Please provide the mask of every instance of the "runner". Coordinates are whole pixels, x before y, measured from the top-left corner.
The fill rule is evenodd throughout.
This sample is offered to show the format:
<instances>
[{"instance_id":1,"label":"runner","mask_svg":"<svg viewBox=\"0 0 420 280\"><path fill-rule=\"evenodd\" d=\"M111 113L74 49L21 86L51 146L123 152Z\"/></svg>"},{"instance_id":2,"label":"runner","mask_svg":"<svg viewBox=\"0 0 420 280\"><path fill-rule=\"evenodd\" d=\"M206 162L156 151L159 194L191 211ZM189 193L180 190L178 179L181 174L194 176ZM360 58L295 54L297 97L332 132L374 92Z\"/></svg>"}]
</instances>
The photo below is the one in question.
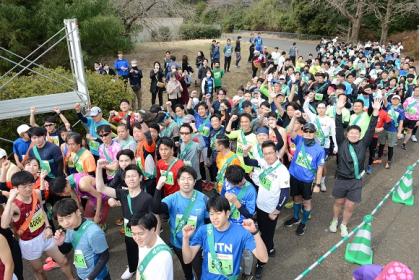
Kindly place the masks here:
<instances>
[{"instance_id":1,"label":"runner","mask_svg":"<svg viewBox=\"0 0 420 280\"><path fill-rule=\"evenodd\" d=\"M34 178L32 174L26 171L19 171L13 175L11 181L14 188L10 190L8 199L1 218L1 227L6 230L12 223L19 238L19 245L24 259L30 262L34 275L38 279L47 279L43 270L41 258L44 252L58 263L66 278L70 280L74 279L70 266L65 256L59 251L52 238L53 232L42 206L43 201L41 191L32 189ZM49 143L49 144L59 148L53 144Z\"/></svg>"},{"instance_id":2,"label":"runner","mask_svg":"<svg viewBox=\"0 0 420 280\"><path fill-rule=\"evenodd\" d=\"M410 137L413 142L417 142L417 138L413 132L418 126L419 116L419 87L417 84L416 86L412 97L408 97L403 103L405 119L404 120L404 126L407 130L407 132L405 136L404 141L402 145L402 149L406 150L406 145Z\"/></svg>"},{"instance_id":3,"label":"runner","mask_svg":"<svg viewBox=\"0 0 420 280\"><path fill-rule=\"evenodd\" d=\"M69 156L65 160L67 169L67 174L80 173L85 173L89 174L93 176L95 173L96 168L96 164L95 159L91 152L82 146L83 142L82 136L76 132L71 132L67 137L67 142L68 148L70 152Z\"/></svg>"},{"instance_id":4,"label":"runner","mask_svg":"<svg viewBox=\"0 0 420 280\"><path fill-rule=\"evenodd\" d=\"M139 262L137 267L136 278L138 280L146 279L167 280L173 280L173 263L171 250L158 235L158 220L153 214L147 213L138 219L134 217L131 221L131 228L133 237L138 246L139 256Z\"/></svg>"},{"instance_id":5,"label":"runner","mask_svg":"<svg viewBox=\"0 0 420 280\"><path fill-rule=\"evenodd\" d=\"M317 114L313 113L309 108L309 104L315 97L314 93L309 93L307 97L303 106L304 112L309 116L309 120L316 126L316 138L323 149L324 147L325 157L325 161L328 158L331 144L330 138L332 138L334 146L333 153L336 154L338 149L336 138L335 124L334 120L326 115L326 104L322 102L318 103L317 108ZM316 193L320 191L325 192L327 190L325 181L327 172L325 164L324 165L320 189L316 186L312 191Z\"/></svg>"},{"instance_id":6,"label":"runner","mask_svg":"<svg viewBox=\"0 0 420 280\"><path fill-rule=\"evenodd\" d=\"M96 174L96 187L99 192L111 198L119 200L122 206L122 213L124 220L126 250L128 262L128 267L121 276L121 279L130 279L136 271L138 263L139 254L138 247L133 239L131 231L128 224L132 217L140 218L151 211L152 207L152 199L151 195L141 189L140 185L142 178L142 173L135 164L130 164L125 168L123 177L128 189L116 189L106 186L105 186L102 173L103 169L107 164L107 160L98 160Z\"/></svg>"},{"instance_id":7,"label":"runner","mask_svg":"<svg viewBox=\"0 0 420 280\"><path fill-rule=\"evenodd\" d=\"M42 170L46 170L48 174L47 176L47 180L50 180L58 176L63 175L63 157L60 148L56 145L46 141L46 137L47 133L45 128L38 127L34 127L29 130L29 134L31 135L31 141L35 144L29 151L29 156L37 159L40 163Z\"/></svg>"},{"instance_id":8,"label":"runner","mask_svg":"<svg viewBox=\"0 0 420 280\"><path fill-rule=\"evenodd\" d=\"M222 190L223 182L225 177L225 173L227 168L232 165L242 165L237 155L230 150L230 142L227 137L223 135L218 135L216 141L216 148L217 152L216 163L217 170L216 181L216 189L219 194Z\"/></svg>"},{"instance_id":9,"label":"runner","mask_svg":"<svg viewBox=\"0 0 420 280\"><path fill-rule=\"evenodd\" d=\"M158 183L154 197L153 210L155 214L164 214L169 215L170 243L181 264L184 273L185 279L189 280L196 279L200 279L201 273L201 267L202 261L201 254L196 255L191 265L184 263L182 256L182 227L187 224L197 227L201 227L209 217L206 207L206 203L208 199L206 195L197 190L193 190L197 179L197 172L190 166L183 166L178 172L178 179L180 187L179 191L161 199L162 194L161 190L166 180L165 176L161 176ZM195 274L195 279L193 273L193 269Z\"/></svg>"},{"instance_id":10,"label":"runner","mask_svg":"<svg viewBox=\"0 0 420 280\"><path fill-rule=\"evenodd\" d=\"M193 128L188 124L186 123L181 125L180 130L180 136L182 141L180 147L179 159L183 160L184 164L193 167L197 174L196 184L195 189L202 191L201 190L201 180L202 178L200 172L200 164L199 157L202 149L204 148L203 143L198 143L192 140L193 134Z\"/></svg>"},{"instance_id":11,"label":"runner","mask_svg":"<svg viewBox=\"0 0 420 280\"><path fill-rule=\"evenodd\" d=\"M184 165L183 161L173 156L174 152L174 143L171 139L167 137L162 137L158 145L159 155L160 153L161 159L157 163L157 182L162 175L166 177L165 183L163 189L164 197L176 192L179 190L179 187L177 179L178 177L177 175L180 168Z\"/></svg>"},{"instance_id":12,"label":"runner","mask_svg":"<svg viewBox=\"0 0 420 280\"><path fill-rule=\"evenodd\" d=\"M80 209L84 209L83 216L92 220L106 230L106 221L108 216L109 208L107 201L108 198L97 190L95 186L95 178L89 175L81 173L76 173L68 176L67 178L63 176L57 177L51 182L51 190L57 195L63 197L71 196L76 201L77 201ZM87 201L82 208L82 199L87 199Z\"/></svg>"},{"instance_id":13,"label":"runner","mask_svg":"<svg viewBox=\"0 0 420 280\"><path fill-rule=\"evenodd\" d=\"M184 226L183 231L182 251L183 257L185 263L191 263L201 248L203 252L202 280L213 279L211 280L235 279L239 277L240 271L241 258L245 250L251 251L256 258L263 262L268 262L267 250L261 237L260 232L256 227L252 219L247 219L243 221L242 226L229 222L230 212L230 205L227 199L221 196L213 196L207 203L207 208L210 216L211 224L203 225L198 228L188 225Z\"/></svg>"},{"instance_id":14,"label":"runner","mask_svg":"<svg viewBox=\"0 0 420 280\"><path fill-rule=\"evenodd\" d=\"M315 187L319 188L322 175L322 172L325 161L325 151L315 140L316 127L313 123L308 123L303 126L303 136L297 135L296 131L288 130L294 143L296 144L296 149L289 168L290 175L290 194L293 198L294 203L293 208L293 217L285 222L284 224L287 228L297 224L296 235L303 235L305 232L306 225L310 215L312 207L311 201L312 195L312 184L315 180ZM292 128L296 118L301 116L301 111L296 111L290 125ZM303 216L301 220L299 216L303 207Z\"/></svg>"},{"instance_id":15,"label":"runner","mask_svg":"<svg viewBox=\"0 0 420 280\"><path fill-rule=\"evenodd\" d=\"M362 179L364 172L365 154L374 133L379 111L381 107L381 99L377 98L373 104L373 113L365 136L361 138L361 128L356 125L350 125L347 129L347 133L344 137L344 129L342 125L341 114L341 109L346 105L341 99L337 104L336 129L338 146L336 179L332 193L335 199L333 210L333 218L328 229L332 232L337 233L338 219L344 206L343 219L340 226L341 236L348 236L348 230L347 225L351 217L357 203L361 203L362 185Z\"/></svg>"},{"instance_id":16,"label":"runner","mask_svg":"<svg viewBox=\"0 0 420 280\"><path fill-rule=\"evenodd\" d=\"M263 241L266 245L268 256L275 257L274 239L274 235L277 223L277 219L280 211L287 201L289 197L290 175L287 169L278 159L276 152L276 144L269 140L262 143L263 160L259 161L250 159L247 154L247 148L245 151L245 162L250 165L256 167L251 177L253 181L258 187L258 194L256 203L257 209L257 220ZM264 262L258 261L256 273L255 272L256 279L261 279L263 270Z\"/></svg>"},{"instance_id":17,"label":"runner","mask_svg":"<svg viewBox=\"0 0 420 280\"><path fill-rule=\"evenodd\" d=\"M230 119L226 128L226 136L231 140L237 139L237 143L236 154L240 161L242 166L247 174L248 174L252 171L252 167L245 165L243 157L243 152L244 146L249 144L254 145L258 143L256 136L252 131L251 127L252 117L250 114L244 113L239 116L233 114ZM239 117L240 129L236 130L232 130L232 123L238 119Z\"/></svg>"},{"instance_id":18,"label":"runner","mask_svg":"<svg viewBox=\"0 0 420 280\"><path fill-rule=\"evenodd\" d=\"M84 218L75 200L70 198L66 198L57 202L54 206L54 214L57 218L59 224L63 229L56 230L54 237L56 245L60 247L60 251L67 254L73 249L74 251L74 264L76 269L78 278L83 279L111 280L107 263L109 260L109 251L107 242L105 237L105 233L93 222Z\"/></svg>"},{"instance_id":19,"label":"runner","mask_svg":"<svg viewBox=\"0 0 420 280\"><path fill-rule=\"evenodd\" d=\"M384 124L385 132L379 136L379 143L378 160L382 157L385 145L387 142L388 155L388 159L385 164L385 168L388 169L390 168L394 152L394 148L397 144L397 139L403 139L402 129L403 131L404 113L404 109L400 106L401 100L400 95L394 95L391 99L391 104L388 104L387 98L383 98L384 106L389 116L391 117L392 121L388 123Z\"/></svg>"},{"instance_id":20,"label":"runner","mask_svg":"<svg viewBox=\"0 0 420 280\"><path fill-rule=\"evenodd\" d=\"M241 225L244 219L248 219L253 218L255 213L256 195L257 197L256 191L253 185L245 179L245 173L242 167L235 165L230 165L226 170L224 178L225 178L221 192L221 196L224 196L229 202L231 206L229 221L237 224Z\"/></svg>"}]
</instances>

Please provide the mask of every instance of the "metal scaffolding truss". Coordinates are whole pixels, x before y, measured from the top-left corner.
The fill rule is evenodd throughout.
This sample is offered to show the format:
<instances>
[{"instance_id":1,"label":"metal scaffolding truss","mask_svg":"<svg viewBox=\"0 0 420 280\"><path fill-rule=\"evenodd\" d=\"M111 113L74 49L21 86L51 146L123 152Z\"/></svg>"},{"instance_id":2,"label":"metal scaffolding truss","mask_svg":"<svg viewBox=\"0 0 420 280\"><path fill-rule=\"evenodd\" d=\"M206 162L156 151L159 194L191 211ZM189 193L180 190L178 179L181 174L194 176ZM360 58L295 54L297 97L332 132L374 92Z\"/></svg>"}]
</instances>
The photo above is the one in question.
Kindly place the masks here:
<instances>
[{"instance_id":1,"label":"metal scaffolding truss","mask_svg":"<svg viewBox=\"0 0 420 280\"><path fill-rule=\"evenodd\" d=\"M72 109L75 103L80 103L84 106L90 106L90 99L86 80L78 26L76 19L64 19L64 27L33 51L25 57L20 56L0 46L0 50L14 57L17 61L0 54L0 59L15 65L0 77L0 92L11 82L24 72L28 71L54 82L70 90L67 92L50 94L23 98L0 100L0 120L29 115L30 107L36 107L38 113L42 113L51 112L54 107L60 107L61 110ZM57 45L65 39L67 42L70 62L73 79L57 75L50 70L37 63L37 61ZM55 42L33 60L28 59L39 50L51 42ZM34 66L45 70L45 74L29 67ZM64 36L58 37L65 31Z\"/></svg>"}]
</instances>

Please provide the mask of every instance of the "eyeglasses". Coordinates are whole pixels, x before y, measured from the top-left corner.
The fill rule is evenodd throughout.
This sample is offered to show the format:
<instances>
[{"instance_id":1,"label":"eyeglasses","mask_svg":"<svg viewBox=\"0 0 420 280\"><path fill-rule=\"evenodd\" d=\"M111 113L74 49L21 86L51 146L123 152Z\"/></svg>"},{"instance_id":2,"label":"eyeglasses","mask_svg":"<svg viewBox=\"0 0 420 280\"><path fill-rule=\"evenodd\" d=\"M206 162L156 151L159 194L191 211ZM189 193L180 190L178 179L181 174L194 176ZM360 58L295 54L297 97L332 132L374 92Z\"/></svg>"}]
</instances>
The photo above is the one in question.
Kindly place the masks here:
<instances>
[{"instance_id":1,"label":"eyeglasses","mask_svg":"<svg viewBox=\"0 0 420 280\"><path fill-rule=\"evenodd\" d=\"M111 134L110 131L109 133L105 133L100 135L101 139L102 138L106 137Z\"/></svg>"},{"instance_id":2,"label":"eyeglasses","mask_svg":"<svg viewBox=\"0 0 420 280\"><path fill-rule=\"evenodd\" d=\"M191 133L189 132L181 132L178 134L183 135L188 135Z\"/></svg>"},{"instance_id":3,"label":"eyeglasses","mask_svg":"<svg viewBox=\"0 0 420 280\"><path fill-rule=\"evenodd\" d=\"M49 127L55 125L54 123L49 123L51 124L44 124L44 127Z\"/></svg>"}]
</instances>

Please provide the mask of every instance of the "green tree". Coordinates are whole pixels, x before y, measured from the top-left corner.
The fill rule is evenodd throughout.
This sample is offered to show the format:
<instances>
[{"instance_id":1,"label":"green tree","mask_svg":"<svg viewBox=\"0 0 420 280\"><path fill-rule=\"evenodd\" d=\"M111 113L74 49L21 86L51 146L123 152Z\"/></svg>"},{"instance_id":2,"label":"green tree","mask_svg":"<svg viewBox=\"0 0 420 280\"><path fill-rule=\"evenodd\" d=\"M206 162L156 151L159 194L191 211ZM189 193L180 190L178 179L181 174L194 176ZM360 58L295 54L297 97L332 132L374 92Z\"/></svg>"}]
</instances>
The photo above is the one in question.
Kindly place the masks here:
<instances>
[{"instance_id":1,"label":"green tree","mask_svg":"<svg viewBox=\"0 0 420 280\"><path fill-rule=\"evenodd\" d=\"M0 3L0 45L5 48L21 55L25 55L32 51L63 27L63 20L67 18L77 18L79 24L82 47L86 66L100 57L114 54L118 50L129 50L132 46L130 37L124 33L124 27L115 10L108 0L87 1L83 0L45 0L19 1L5 0ZM39 62L49 66L68 65L68 59L67 44L64 40L42 58ZM30 58L34 58L53 44L51 43L41 49ZM3 62L0 66L0 71L11 67ZM57 39L64 35L63 31Z\"/></svg>"}]
</instances>

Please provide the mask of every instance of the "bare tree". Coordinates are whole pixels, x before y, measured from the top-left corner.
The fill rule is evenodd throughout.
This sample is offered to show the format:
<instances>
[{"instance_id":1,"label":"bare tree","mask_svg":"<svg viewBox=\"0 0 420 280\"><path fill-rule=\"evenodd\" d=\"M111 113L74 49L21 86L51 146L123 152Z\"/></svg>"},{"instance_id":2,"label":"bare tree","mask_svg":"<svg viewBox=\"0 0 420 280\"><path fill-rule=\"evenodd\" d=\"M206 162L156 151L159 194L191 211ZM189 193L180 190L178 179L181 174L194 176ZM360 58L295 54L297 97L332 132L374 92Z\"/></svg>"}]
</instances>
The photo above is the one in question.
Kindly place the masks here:
<instances>
[{"instance_id":1,"label":"bare tree","mask_svg":"<svg viewBox=\"0 0 420 280\"><path fill-rule=\"evenodd\" d=\"M318 2L323 1L336 10L343 16L348 19L351 25L350 40L351 42L356 43L358 40L361 23L363 17L368 11L367 6L369 1L373 0L313 0L314 2Z\"/></svg>"},{"instance_id":2,"label":"bare tree","mask_svg":"<svg viewBox=\"0 0 420 280\"><path fill-rule=\"evenodd\" d=\"M143 20L148 17L178 17L189 18L193 15L194 11L192 7L178 0L118 0L113 2L115 7L119 15L123 22L126 34L130 34L135 27L143 26L147 23Z\"/></svg>"},{"instance_id":3,"label":"bare tree","mask_svg":"<svg viewBox=\"0 0 420 280\"><path fill-rule=\"evenodd\" d=\"M381 36L380 41L382 44L386 42L388 35L389 27L392 22L396 20L398 15L409 14L414 13L418 13L418 8L416 2L411 0L377 0L369 3L369 9L373 12L375 16L379 21L381 25Z\"/></svg>"}]
</instances>

